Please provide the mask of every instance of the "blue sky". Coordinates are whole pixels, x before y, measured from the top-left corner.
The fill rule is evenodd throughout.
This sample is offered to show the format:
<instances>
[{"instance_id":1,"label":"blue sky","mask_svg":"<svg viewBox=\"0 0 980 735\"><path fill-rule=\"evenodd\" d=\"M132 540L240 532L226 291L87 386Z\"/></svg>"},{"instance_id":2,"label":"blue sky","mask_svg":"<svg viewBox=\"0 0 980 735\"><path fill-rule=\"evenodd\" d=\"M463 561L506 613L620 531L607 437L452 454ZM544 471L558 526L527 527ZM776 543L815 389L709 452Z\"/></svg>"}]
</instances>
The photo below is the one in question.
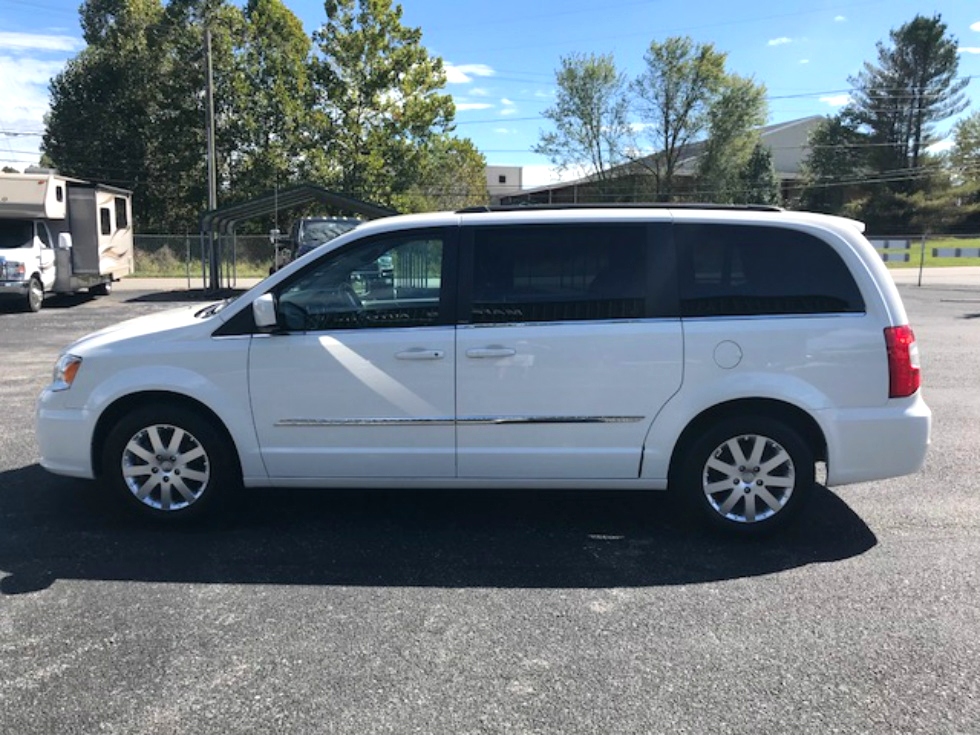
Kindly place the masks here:
<instances>
[{"instance_id":1,"label":"blue sky","mask_svg":"<svg viewBox=\"0 0 980 735\"><path fill-rule=\"evenodd\" d=\"M729 70L752 77L767 87L772 124L815 114L831 114L847 101L848 78L859 70L863 61L875 59L875 42L887 39L889 31L919 14L941 14L960 46L960 75L976 77L967 89L973 111L980 108L980 0L760 0L753 4L714 0L687 2L675 0L561 0L470 2L463 0L405 0L403 23L421 28L426 49L445 60L449 82L447 89L457 102L457 134L471 138L491 164L526 166L525 185L556 180L547 160L530 152L546 122L541 115L554 99L554 73L562 56L576 52L612 54L620 68L631 78L641 71L644 53L651 41L684 34L727 53ZM21 168L36 161L39 138L32 135L43 128L42 118L47 105L47 82L82 45L77 9L80 0L0 0L0 163ZM310 33L326 18L321 0L285 0Z\"/></svg>"}]
</instances>

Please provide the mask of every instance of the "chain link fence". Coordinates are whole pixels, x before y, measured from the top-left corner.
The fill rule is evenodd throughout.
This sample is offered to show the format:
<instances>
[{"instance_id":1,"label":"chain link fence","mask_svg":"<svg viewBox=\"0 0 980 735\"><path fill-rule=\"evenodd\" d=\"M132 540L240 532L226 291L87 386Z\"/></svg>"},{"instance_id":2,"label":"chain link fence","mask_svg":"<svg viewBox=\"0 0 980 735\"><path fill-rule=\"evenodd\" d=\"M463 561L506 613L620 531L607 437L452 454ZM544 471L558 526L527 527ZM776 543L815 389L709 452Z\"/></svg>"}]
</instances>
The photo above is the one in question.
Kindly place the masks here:
<instances>
[{"instance_id":1,"label":"chain link fence","mask_svg":"<svg viewBox=\"0 0 980 735\"><path fill-rule=\"evenodd\" d=\"M139 234L134 237L135 263L134 277L157 277L186 278L189 287L207 287L210 282L209 242L198 234L174 235L151 235ZM268 275L273 260L274 250L268 236L261 235L215 237L214 245L219 251L222 271L219 280L223 287L235 288L239 278L254 278Z\"/></svg>"}]
</instances>

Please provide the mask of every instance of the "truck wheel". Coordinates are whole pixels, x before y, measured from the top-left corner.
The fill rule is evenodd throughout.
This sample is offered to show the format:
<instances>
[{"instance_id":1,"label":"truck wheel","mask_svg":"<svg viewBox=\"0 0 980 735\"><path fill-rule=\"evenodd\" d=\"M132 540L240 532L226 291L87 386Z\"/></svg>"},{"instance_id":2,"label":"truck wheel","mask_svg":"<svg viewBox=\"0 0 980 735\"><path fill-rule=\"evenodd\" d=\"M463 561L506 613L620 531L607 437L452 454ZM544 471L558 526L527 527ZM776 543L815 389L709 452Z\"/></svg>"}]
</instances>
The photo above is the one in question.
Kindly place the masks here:
<instances>
[{"instance_id":1,"label":"truck wheel","mask_svg":"<svg viewBox=\"0 0 980 735\"><path fill-rule=\"evenodd\" d=\"M240 483L240 474L233 447L213 423L195 411L179 406L151 404L125 414L108 434L103 448L102 461L103 478L113 491L135 512L158 521L175 522L199 516L215 504L216 498Z\"/></svg>"},{"instance_id":2,"label":"truck wheel","mask_svg":"<svg viewBox=\"0 0 980 735\"><path fill-rule=\"evenodd\" d=\"M111 294L112 290L112 281L108 281L96 285L89 288L88 291L91 295L98 296L107 296Z\"/></svg>"},{"instance_id":3,"label":"truck wheel","mask_svg":"<svg viewBox=\"0 0 980 735\"><path fill-rule=\"evenodd\" d=\"M725 420L708 430L691 448L686 458L682 481L687 498L712 525L740 535L763 534L782 526L799 512L815 484L814 458L811 449L793 428L778 420L766 417L739 417Z\"/></svg>"},{"instance_id":4,"label":"truck wheel","mask_svg":"<svg viewBox=\"0 0 980 735\"><path fill-rule=\"evenodd\" d=\"M31 278L28 289L28 293L25 299L24 305L27 311L34 312L38 312L42 307L44 296L43 286L40 280L36 276Z\"/></svg>"}]
</instances>

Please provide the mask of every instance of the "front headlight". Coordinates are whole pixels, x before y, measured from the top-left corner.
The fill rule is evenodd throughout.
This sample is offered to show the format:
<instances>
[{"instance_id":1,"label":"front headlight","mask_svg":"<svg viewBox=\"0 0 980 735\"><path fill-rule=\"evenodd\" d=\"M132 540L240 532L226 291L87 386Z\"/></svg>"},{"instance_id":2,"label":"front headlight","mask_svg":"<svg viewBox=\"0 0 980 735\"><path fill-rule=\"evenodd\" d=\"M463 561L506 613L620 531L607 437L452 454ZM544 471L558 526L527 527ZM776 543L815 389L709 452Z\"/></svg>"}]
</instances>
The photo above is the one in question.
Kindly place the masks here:
<instances>
[{"instance_id":1,"label":"front headlight","mask_svg":"<svg viewBox=\"0 0 980 735\"><path fill-rule=\"evenodd\" d=\"M82 358L71 354L64 354L58 360L54 368L52 385L50 387L52 391L62 391L70 388L82 363Z\"/></svg>"},{"instance_id":2,"label":"front headlight","mask_svg":"<svg viewBox=\"0 0 980 735\"><path fill-rule=\"evenodd\" d=\"M21 262L11 261L5 261L0 260L0 280L4 280L19 281L24 280L26 272L25 264Z\"/></svg>"}]
</instances>

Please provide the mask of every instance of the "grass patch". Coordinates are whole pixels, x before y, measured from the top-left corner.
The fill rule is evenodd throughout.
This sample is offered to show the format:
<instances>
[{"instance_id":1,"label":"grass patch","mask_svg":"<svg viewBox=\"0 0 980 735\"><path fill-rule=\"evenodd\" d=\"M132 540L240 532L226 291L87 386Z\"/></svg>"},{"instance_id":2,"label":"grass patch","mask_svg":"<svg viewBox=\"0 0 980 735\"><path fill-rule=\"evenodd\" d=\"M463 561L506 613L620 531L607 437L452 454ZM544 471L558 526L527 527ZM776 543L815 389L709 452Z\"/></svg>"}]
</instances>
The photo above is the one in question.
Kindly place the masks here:
<instances>
[{"instance_id":1,"label":"grass patch","mask_svg":"<svg viewBox=\"0 0 980 735\"><path fill-rule=\"evenodd\" d=\"M188 274L188 266L182 253L180 258L169 246L165 245L152 251L137 249L135 255L134 277L160 277L185 278ZM269 262L259 262L239 259L235 266L237 277L244 278L263 278L268 276ZM201 271L201 265L198 260L190 264L190 278L200 277Z\"/></svg>"},{"instance_id":2,"label":"grass patch","mask_svg":"<svg viewBox=\"0 0 980 735\"><path fill-rule=\"evenodd\" d=\"M942 258L934 257L932 253L934 248L980 248L980 238L931 238L926 240L924 258L921 263L925 267L947 267L980 266L980 257L974 258ZM890 261L885 264L890 268L918 268L920 264L921 250L921 240L913 239L909 252L910 256L910 262L900 262Z\"/></svg>"}]
</instances>

